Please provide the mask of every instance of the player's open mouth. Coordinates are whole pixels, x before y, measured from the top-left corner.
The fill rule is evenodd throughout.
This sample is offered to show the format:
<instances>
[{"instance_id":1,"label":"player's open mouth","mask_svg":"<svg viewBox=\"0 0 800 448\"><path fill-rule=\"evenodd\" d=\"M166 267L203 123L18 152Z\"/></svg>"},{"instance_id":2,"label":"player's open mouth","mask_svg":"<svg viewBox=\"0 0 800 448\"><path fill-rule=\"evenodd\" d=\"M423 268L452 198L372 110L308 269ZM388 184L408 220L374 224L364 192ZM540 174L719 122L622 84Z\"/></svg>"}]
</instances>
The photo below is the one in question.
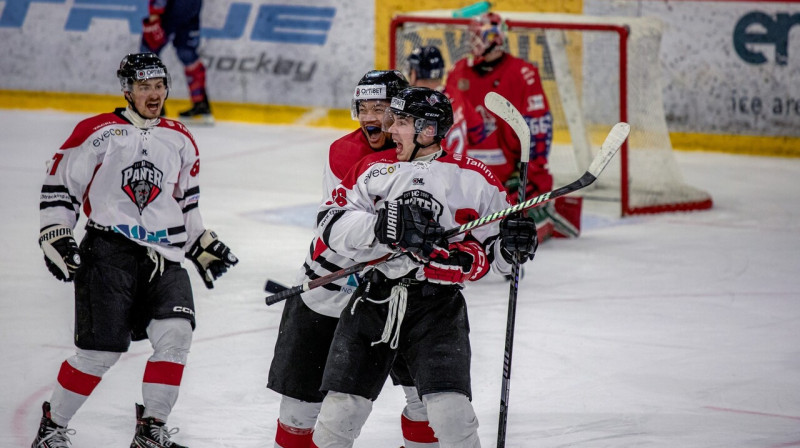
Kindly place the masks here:
<instances>
[{"instance_id":1,"label":"player's open mouth","mask_svg":"<svg viewBox=\"0 0 800 448\"><path fill-rule=\"evenodd\" d=\"M374 143L379 141L381 138L383 133L380 127L372 126L366 126L365 128L368 136L369 141Z\"/></svg>"},{"instance_id":2,"label":"player's open mouth","mask_svg":"<svg viewBox=\"0 0 800 448\"><path fill-rule=\"evenodd\" d=\"M160 103L161 102L158 101L154 102L148 102L146 103L146 107L151 113L158 114L159 112L160 107Z\"/></svg>"}]
</instances>

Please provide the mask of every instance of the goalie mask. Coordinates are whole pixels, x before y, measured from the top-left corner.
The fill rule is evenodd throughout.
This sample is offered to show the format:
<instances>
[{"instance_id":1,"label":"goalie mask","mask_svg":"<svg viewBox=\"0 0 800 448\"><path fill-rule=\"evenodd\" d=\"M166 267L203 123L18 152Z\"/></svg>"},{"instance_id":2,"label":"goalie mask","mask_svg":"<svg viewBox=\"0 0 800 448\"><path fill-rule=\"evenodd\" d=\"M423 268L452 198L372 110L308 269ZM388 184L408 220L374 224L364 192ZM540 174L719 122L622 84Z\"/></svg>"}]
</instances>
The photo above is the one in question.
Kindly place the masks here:
<instances>
[{"instance_id":1,"label":"goalie mask","mask_svg":"<svg viewBox=\"0 0 800 448\"><path fill-rule=\"evenodd\" d=\"M165 86L169 89L171 83L171 79L166 67L157 55L150 53L139 53L135 54L128 54L123 58L117 71L117 75L123 92L131 92L135 81L143 81L155 78L163 78Z\"/></svg>"},{"instance_id":2,"label":"goalie mask","mask_svg":"<svg viewBox=\"0 0 800 448\"><path fill-rule=\"evenodd\" d=\"M388 103L393 96L409 85L404 75L399 70L372 70L364 75L358 83L355 89L351 103L351 119L358 120L359 105L366 100L384 100Z\"/></svg>"},{"instance_id":3,"label":"goalie mask","mask_svg":"<svg viewBox=\"0 0 800 448\"><path fill-rule=\"evenodd\" d=\"M441 79L444 75L444 60L440 51L436 46L425 46L415 48L406 60L406 72L410 78L411 71L416 72L417 79Z\"/></svg>"},{"instance_id":4,"label":"goalie mask","mask_svg":"<svg viewBox=\"0 0 800 448\"><path fill-rule=\"evenodd\" d=\"M469 26L471 56L470 54L471 65L480 64L487 55L496 49L505 50L507 27L505 21L496 13L491 12L482 15L471 22Z\"/></svg>"}]
</instances>

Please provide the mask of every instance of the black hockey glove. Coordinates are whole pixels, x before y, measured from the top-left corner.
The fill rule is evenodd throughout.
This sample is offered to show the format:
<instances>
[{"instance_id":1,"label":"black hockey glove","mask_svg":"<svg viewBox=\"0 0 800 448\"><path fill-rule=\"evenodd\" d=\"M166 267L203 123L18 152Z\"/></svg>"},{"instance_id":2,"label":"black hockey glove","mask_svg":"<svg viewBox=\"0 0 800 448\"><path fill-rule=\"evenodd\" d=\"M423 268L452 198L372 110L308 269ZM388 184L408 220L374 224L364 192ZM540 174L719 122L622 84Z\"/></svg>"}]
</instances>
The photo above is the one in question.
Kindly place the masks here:
<instances>
[{"instance_id":1,"label":"black hockey glove","mask_svg":"<svg viewBox=\"0 0 800 448\"><path fill-rule=\"evenodd\" d=\"M513 214L502 220L500 226L501 253L503 257L508 263L512 263L514 258L514 253L520 253L522 263L533 258L538 245L538 239L536 225L533 219L526 215Z\"/></svg>"},{"instance_id":2,"label":"black hockey glove","mask_svg":"<svg viewBox=\"0 0 800 448\"><path fill-rule=\"evenodd\" d=\"M52 225L42 228L39 239L39 243L44 253L44 260L49 271L59 280L67 282L71 282L74 278L75 273L81 264L80 254L71 228L63 225Z\"/></svg>"},{"instance_id":3,"label":"black hockey glove","mask_svg":"<svg viewBox=\"0 0 800 448\"><path fill-rule=\"evenodd\" d=\"M213 281L218 278L230 268L238 263L238 259L225 244L218 240L216 233L210 230L205 230L205 232L200 236L187 253L187 257L193 262L205 284L208 289L213 289Z\"/></svg>"},{"instance_id":4,"label":"black hockey glove","mask_svg":"<svg viewBox=\"0 0 800 448\"><path fill-rule=\"evenodd\" d=\"M444 228L433 219L433 212L413 204L404 204L397 201L387 201L384 208L378 210L377 219L374 229L378 242L394 247L398 247L427 258L433 251L439 249L436 244L443 238Z\"/></svg>"}]
</instances>

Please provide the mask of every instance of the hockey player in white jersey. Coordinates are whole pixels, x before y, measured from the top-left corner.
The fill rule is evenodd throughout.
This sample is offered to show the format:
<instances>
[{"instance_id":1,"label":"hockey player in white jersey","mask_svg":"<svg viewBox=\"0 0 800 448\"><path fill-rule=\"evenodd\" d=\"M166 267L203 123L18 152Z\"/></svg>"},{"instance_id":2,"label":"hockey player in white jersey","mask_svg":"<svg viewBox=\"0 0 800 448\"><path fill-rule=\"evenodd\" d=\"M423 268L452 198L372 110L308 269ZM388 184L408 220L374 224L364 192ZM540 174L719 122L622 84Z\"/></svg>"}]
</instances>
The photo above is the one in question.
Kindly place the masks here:
<instances>
[{"instance_id":1,"label":"hockey player in white jersey","mask_svg":"<svg viewBox=\"0 0 800 448\"><path fill-rule=\"evenodd\" d=\"M282 395L275 439L275 448L306 448L310 446L314 427L324 395L320 390L324 367L339 315L359 282L358 276L353 275L287 300L285 304L269 373L268 387ZM364 157L379 152L394 152L395 145L388 133L382 130L384 113L390 104L390 98L409 85L402 74L394 70L372 70L365 74L355 87L351 106L352 118L358 121L359 128L332 143L323 175L323 199L328 197L350 168ZM425 409L403 363L398 361L392 369L392 380L403 387L408 401L400 417L400 423L405 445L409 448L434 448L439 446L428 423ZM312 280L350 266L356 262L326 248L319 238L313 238L299 275L298 283Z\"/></svg>"},{"instance_id":2,"label":"hockey player in white jersey","mask_svg":"<svg viewBox=\"0 0 800 448\"><path fill-rule=\"evenodd\" d=\"M518 251L527 259L533 255L537 245L535 223L528 217L511 216L502 221L473 229L469 234L442 241L445 230L509 207L504 187L483 163L458 154L444 153L440 143L453 123L452 108L446 96L429 88L409 87L394 97L384 119L384 128L390 132L398 148L393 153L386 151L366 157L352 168L319 210L317 232L322 243L338 254L363 262L390 255L390 259L366 271L362 282L341 314L325 369L322 388L326 392L313 437L314 448L351 447L358 436L385 381L395 357L403 357L425 405L431 425L442 448L479 448L478 422L471 404L469 329L465 301L460 291L464 282L479 280L491 267L503 274L511 271L512 252Z\"/></svg>"},{"instance_id":3,"label":"hockey player in white jersey","mask_svg":"<svg viewBox=\"0 0 800 448\"><path fill-rule=\"evenodd\" d=\"M74 431L66 426L112 365L128 350L132 340L149 339L154 350L144 369L142 388L143 405L135 404L136 426L131 448L186 448L170 440L177 429L168 429L165 423L177 399L195 324L195 312L189 276L181 264L186 256L194 263L207 287L238 260L214 232L205 228L198 208L200 159L193 137L180 122L159 118L170 88L170 76L160 59L152 53L128 54L121 62L117 74L128 106L81 121L48 164L40 201L40 243L47 268L57 279L75 284L75 354L62 363L51 399L43 403L43 416L32 448L66 448ZM86 234L78 247L72 235L82 206L87 219Z\"/></svg>"}]
</instances>

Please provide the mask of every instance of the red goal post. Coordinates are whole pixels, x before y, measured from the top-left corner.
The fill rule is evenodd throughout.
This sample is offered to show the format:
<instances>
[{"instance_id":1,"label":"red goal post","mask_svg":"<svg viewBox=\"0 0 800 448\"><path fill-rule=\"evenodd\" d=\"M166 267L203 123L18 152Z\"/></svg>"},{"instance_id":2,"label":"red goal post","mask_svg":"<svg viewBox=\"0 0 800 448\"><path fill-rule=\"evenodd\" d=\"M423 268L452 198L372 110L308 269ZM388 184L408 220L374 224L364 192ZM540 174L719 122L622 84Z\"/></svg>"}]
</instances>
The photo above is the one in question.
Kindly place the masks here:
<instances>
[{"instance_id":1,"label":"red goal post","mask_svg":"<svg viewBox=\"0 0 800 448\"><path fill-rule=\"evenodd\" d=\"M572 181L585 171L608 131L617 121L631 123L631 135L612 164L598 181L596 186L582 196L586 199L618 204L622 216L641 214L708 209L713 205L708 193L685 184L672 151L663 105L658 54L661 38L660 23L655 19L599 17L567 14L499 12L508 25L508 51L538 66L554 119L554 141L549 164L557 186ZM418 45L437 45L449 66L468 53L468 37L465 31L471 19L453 18L450 10L412 12L394 17L390 26L389 66L402 69L407 55Z\"/></svg>"}]
</instances>

